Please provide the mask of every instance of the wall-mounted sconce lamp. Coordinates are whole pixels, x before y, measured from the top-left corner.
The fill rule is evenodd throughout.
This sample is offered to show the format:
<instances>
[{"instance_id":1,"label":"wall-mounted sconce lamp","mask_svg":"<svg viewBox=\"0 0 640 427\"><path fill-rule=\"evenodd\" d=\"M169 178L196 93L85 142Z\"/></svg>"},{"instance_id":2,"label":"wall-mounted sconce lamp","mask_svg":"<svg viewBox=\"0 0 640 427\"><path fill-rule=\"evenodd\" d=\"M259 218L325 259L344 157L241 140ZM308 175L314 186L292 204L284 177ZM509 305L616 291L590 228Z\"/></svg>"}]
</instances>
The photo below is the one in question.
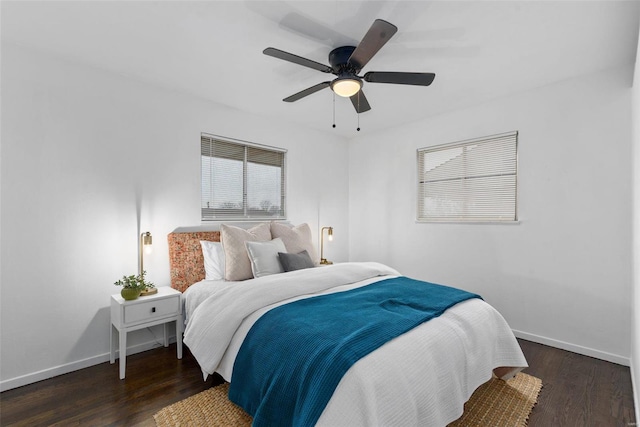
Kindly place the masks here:
<instances>
[{"instance_id":1,"label":"wall-mounted sconce lamp","mask_svg":"<svg viewBox=\"0 0 640 427\"><path fill-rule=\"evenodd\" d=\"M142 275L144 271L143 263L144 259L144 253L151 254L152 246L152 237L151 233L147 231L141 234L140 238L139 251L139 275ZM148 288L140 294L142 295L148 295L152 294L157 293L157 288Z\"/></svg>"},{"instance_id":2,"label":"wall-mounted sconce lamp","mask_svg":"<svg viewBox=\"0 0 640 427\"><path fill-rule=\"evenodd\" d=\"M333 228L331 227L322 227L321 232L321 255L320 264L322 265L326 265L333 264L333 262L326 260L323 255L324 233L324 229L328 230L328 240L331 241L333 240Z\"/></svg>"}]
</instances>

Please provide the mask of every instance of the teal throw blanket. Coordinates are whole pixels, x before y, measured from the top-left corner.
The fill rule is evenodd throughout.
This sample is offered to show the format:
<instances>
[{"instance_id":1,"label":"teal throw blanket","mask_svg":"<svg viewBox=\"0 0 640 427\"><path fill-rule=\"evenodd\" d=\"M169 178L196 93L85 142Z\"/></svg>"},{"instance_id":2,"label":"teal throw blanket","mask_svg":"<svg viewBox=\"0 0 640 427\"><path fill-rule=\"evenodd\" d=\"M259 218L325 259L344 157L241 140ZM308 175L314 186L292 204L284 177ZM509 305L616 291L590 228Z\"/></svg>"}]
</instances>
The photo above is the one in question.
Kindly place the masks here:
<instances>
[{"instance_id":1,"label":"teal throw blanket","mask_svg":"<svg viewBox=\"0 0 640 427\"><path fill-rule=\"evenodd\" d=\"M253 426L311 426L316 423L342 377L354 363L392 339L437 316L457 303L480 296L461 290L403 277L383 280L363 287L342 292L308 298L277 307L264 314L253 326L244 341L235 361L228 398L254 417Z\"/></svg>"}]
</instances>

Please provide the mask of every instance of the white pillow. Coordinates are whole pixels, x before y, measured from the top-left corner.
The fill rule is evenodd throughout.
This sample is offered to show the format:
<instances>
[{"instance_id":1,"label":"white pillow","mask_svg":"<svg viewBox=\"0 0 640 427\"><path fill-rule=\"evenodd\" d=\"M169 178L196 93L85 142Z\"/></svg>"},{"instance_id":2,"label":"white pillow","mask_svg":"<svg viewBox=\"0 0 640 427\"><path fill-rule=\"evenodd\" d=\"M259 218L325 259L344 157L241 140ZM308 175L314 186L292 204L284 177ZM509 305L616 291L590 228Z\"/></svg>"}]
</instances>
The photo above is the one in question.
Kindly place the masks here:
<instances>
[{"instance_id":1,"label":"white pillow","mask_svg":"<svg viewBox=\"0 0 640 427\"><path fill-rule=\"evenodd\" d=\"M225 253L225 280L234 281L239 281L253 278L251 265L245 244L246 241L269 241L272 239L270 231L270 227L268 223L262 223L247 230L237 227L224 224L221 224L220 228L222 245Z\"/></svg>"},{"instance_id":2,"label":"white pillow","mask_svg":"<svg viewBox=\"0 0 640 427\"><path fill-rule=\"evenodd\" d=\"M287 252L283 242L279 237L268 242L245 241L245 243L250 261L253 274L256 278L273 274L283 273L284 270L279 260L278 252Z\"/></svg>"},{"instance_id":3,"label":"white pillow","mask_svg":"<svg viewBox=\"0 0 640 427\"><path fill-rule=\"evenodd\" d=\"M275 222L271 222L270 227L272 238L282 238L288 253L297 254L305 250L306 250L315 265L318 265L319 260L315 246L313 244L311 230L308 224L304 223L294 227L284 224Z\"/></svg>"},{"instance_id":4,"label":"white pillow","mask_svg":"<svg viewBox=\"0 0 640 427\"><path fill-rule=\"evenodd\" d=\"M204 278L207 280L224 280L225 274L225 260L224 251L221 242L200 241L204 259L204 265L206 277Z\"/></svg>"}]
</instances>

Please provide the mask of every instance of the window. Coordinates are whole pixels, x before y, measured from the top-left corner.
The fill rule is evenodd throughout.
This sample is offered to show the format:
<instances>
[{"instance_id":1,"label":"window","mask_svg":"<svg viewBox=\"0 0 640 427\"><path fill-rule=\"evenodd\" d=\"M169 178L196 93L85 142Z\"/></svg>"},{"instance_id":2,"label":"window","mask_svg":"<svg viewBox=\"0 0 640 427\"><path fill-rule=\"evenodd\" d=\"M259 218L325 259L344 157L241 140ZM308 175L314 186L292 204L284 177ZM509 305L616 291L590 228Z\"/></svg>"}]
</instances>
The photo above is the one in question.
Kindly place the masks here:
<instances>
[{"instance_id":1,"label":"window","mask_svg":"<svg viewBox=\"0 0 640 427\"><path fill-rule=\"evenodd\" d=\"M285 150L201 134L201 216L203 221L226 219L285 219Z\"/></svg>"},{"instance_id":2,"label":"window","mask_svg":"<svg viewBox=\"0 0 640 427\"><path fill-rule=\"evenodd\" d=\"M510 222L517 221L517 132L508 133L425 148L417 150L418 164L418 221L433 222Z\"/></svg>"}]
</instances>

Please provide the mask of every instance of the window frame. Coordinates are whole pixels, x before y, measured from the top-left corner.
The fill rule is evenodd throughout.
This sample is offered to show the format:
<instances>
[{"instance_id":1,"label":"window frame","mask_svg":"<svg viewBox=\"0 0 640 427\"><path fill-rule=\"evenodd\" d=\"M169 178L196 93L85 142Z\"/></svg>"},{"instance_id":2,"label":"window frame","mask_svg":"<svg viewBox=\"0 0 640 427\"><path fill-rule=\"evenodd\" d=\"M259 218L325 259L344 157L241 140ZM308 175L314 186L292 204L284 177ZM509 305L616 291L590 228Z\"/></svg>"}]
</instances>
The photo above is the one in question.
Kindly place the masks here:
<instances>
[{"instance_id":1,"label":"window frame","mask_svg":"<svg viewBox=\"0 0 640 427\"><path fill-rule=\"evenodd\" d=\"M287 182L287 149L285 149L202 132L200 140L200 171L201 175L200 184L200 210L201 222L222 221L286 220ZM207 141L211 144L209 153L213 153L213 144L217 142L237 147L243 149L242 166L242 208L231 209L204 207L205 198L204 194L205 178L203 161L205 156L213 158L217 156L205 154L204 146ZM258 158L261 152L270 157L281 156L281 163L272 165L281 167L280 176L280 207L275 215L261 214L266 211L253 209L249 206L248 201L251 196L249 185L249 176L248 169L251 164L271 164L253 161ZM209 174L209 181L210 189L215 187L213 174ZM223 155L217 158L226 158ZM254 155L249 154L253 151ZM228 212L219 212L224 210Z\"/></svg>"},{"instance_id":2,"label":"window frame","mask_svg":"<svg viewBox=\"0 0 640 427\"><path fill-rule=\"evenodd\" d=\"M416 169L417 173L416 186L416 223L451 223L470 224L474 223L487 224L493 223L498 224L519 224L518 209L518 168L519 134L518 130L481 137L416 149ZM512 162L513 173L498 173L492 172L496 177L513 176L513 184L509 186L499 187L512 189L512 203L513 215L501 217L497 216L484 218L471 215L467 208L468 204L472 204L473 197L463 195L457 198L462 201L464 212L458 216L433 216L429 217L424 206L427 192L424 188L426 183L423 177L426 172L422 170L424 166L424 156L428 154L462 147L464 151L463 158L469 154L467 148L498 141L513 142L513 158L508 159ZM459 180L462 184L466 180L479 178L478 177L465 174L461 174L459 178L447 178L452 181ZM507 148L503 148L501 155L505 155ZM463 163L468 160L462 159Z\"/></svg>"}]
</instances>

